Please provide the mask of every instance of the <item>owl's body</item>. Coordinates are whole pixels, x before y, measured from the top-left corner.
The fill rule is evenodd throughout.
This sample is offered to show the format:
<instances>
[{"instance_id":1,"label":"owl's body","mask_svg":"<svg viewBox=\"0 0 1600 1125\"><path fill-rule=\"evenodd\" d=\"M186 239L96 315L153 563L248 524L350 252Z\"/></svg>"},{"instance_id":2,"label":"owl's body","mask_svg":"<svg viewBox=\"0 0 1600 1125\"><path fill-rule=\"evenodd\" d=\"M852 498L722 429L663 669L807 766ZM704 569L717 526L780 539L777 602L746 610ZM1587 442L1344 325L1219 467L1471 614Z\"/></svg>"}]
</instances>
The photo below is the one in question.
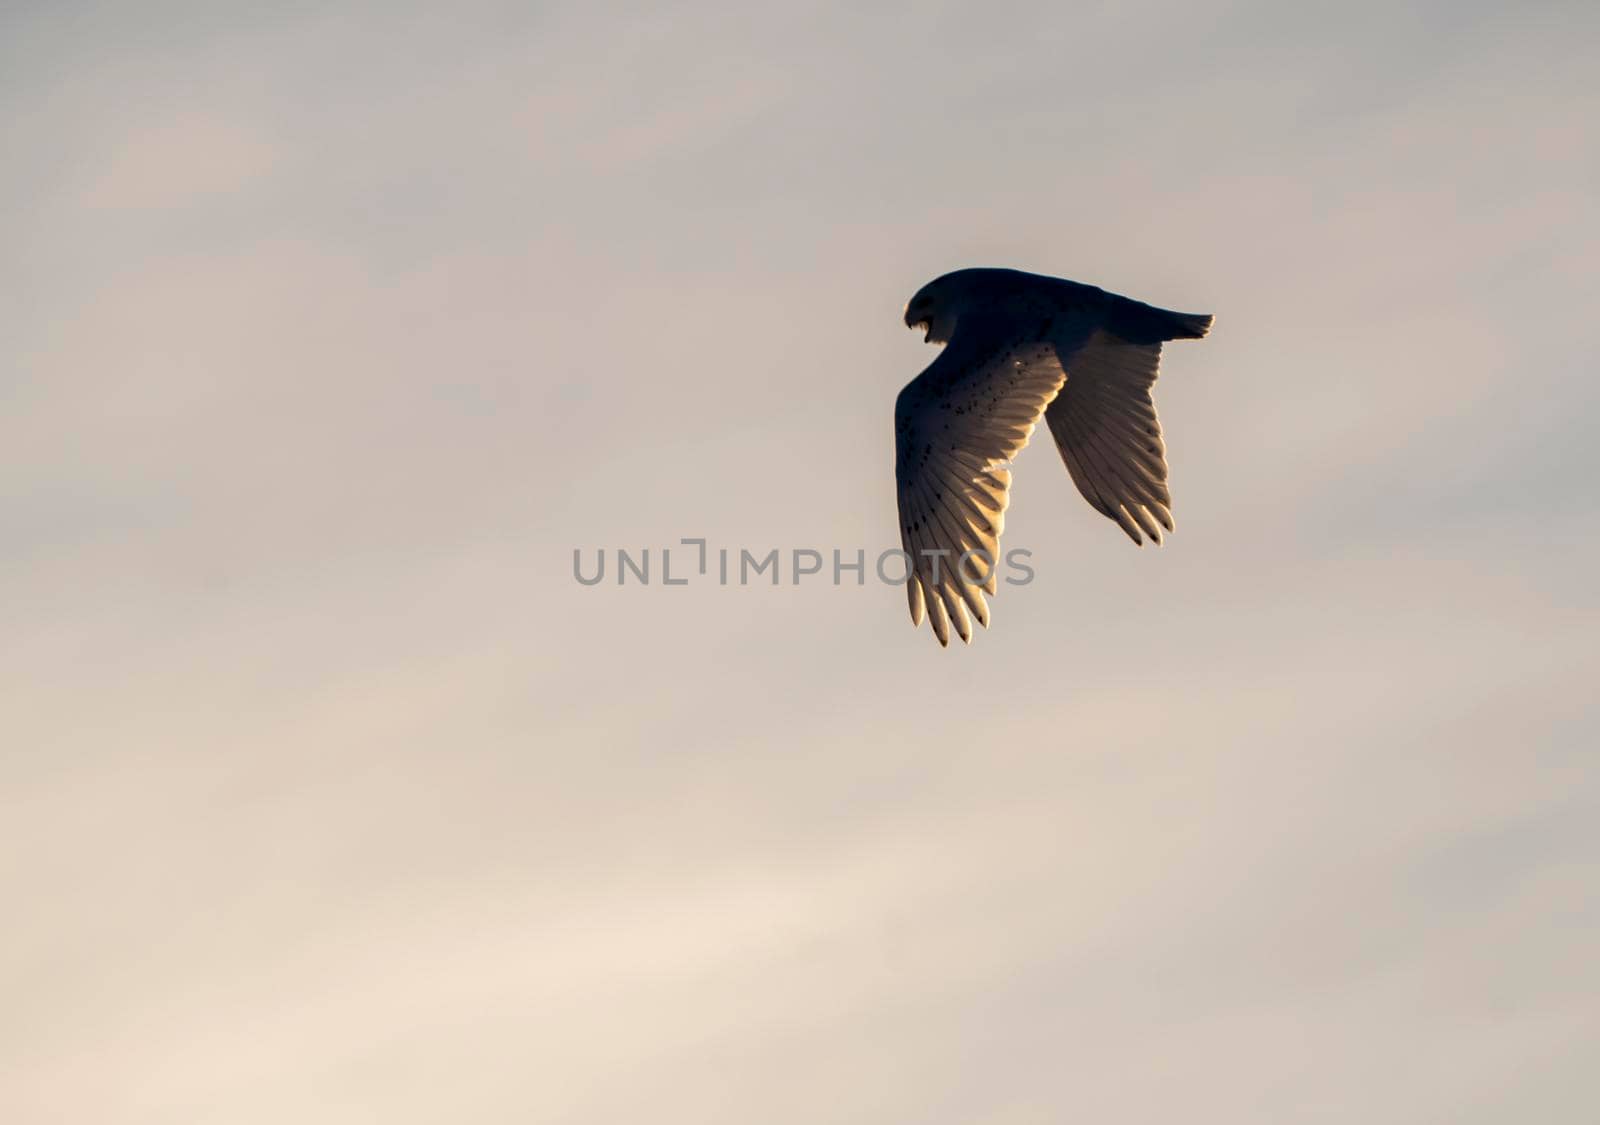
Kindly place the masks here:
<instances>
[{"instance_id":1,"label":"owl's body","mask_svg":"<svg viewBox=\"0 0 1600 1125\"><path fill-rule=\"evenodd\" d=\"M925 610L941 644L947 644L951 625L964 642L971 639L970 615L988 625L987 591L991 596L1010 481L1009 462L1025 445L1042 413L1068 470L1086 500L1141 545L1145 536L1157 543L1173 528L1164 444L1151 394L1163 341L1204 337L1212 317L1168 311L1072 281L1004 269L968 269L945 275L922 287L907 306L904 322L945 347L927 368L896 399L896 476L903 545L913 561L907 590L913 621L919 625Z\"/></svg>"}]
</instances>

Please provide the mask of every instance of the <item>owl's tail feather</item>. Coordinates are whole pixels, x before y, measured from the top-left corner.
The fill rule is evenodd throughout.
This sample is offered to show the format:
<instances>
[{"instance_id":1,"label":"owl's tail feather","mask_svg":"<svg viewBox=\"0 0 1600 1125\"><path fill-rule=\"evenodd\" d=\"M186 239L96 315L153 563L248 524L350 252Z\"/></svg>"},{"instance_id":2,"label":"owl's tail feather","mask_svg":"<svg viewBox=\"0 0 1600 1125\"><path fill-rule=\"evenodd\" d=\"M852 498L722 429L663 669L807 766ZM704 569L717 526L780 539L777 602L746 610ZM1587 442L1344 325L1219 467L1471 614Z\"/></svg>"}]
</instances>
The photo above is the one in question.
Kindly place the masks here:
<instances>
[{"instance_id":1,"label":"owl's tail feather","mask_svg":"<svg viewBox=\"0 0 1600 1125\"><path fill-rule=\"evenodd\" d=\"M1105 327L1118 337L1131 343L1148 344L1177 339L1192 339L1204 337L1210 329L1213 319L1209 314L1180 313L1121 297L1113 297Z\"/></svg>"},{"instance_id":2,"label":"owl's tail feather","mask_svg":"<svg viewBox=\"0 0 1600 1125\"><path fill-rule=\"evenodd\" d=\"M1209 314L1192 314L1167 312L1172 325L1176 330L1168 339L1189 339L1205 337L1209 331L1214 317Z\"/></svg>"}]
</instances>

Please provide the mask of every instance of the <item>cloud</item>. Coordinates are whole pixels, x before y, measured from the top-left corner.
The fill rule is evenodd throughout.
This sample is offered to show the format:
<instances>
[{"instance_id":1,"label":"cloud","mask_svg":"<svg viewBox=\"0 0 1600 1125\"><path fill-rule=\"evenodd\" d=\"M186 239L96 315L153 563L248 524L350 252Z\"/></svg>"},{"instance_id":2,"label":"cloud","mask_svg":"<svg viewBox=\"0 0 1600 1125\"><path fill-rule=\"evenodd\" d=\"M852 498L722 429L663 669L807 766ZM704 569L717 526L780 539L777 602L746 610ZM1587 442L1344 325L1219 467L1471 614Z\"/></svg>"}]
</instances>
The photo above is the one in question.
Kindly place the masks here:
<instances>
[{"instance_id":1,"label":"cloud","mask_svg":"<svg viewBox=\"0 0 1600 1125\"><path fill-rule=\"evenodd\" d=\"M5 890L17 916L0 941L13 981L0 1031L7 1121L329 1120L814 1121L1502 1120L1512 1105L1558 1117L1588 1103L1597 917L1583 891L1599 851L1589 671L1597 557L1585 275L1594 244L1588 14L1547 6L1511 25L1489 9L1086 9L818 8L783 15L691 3L668 13L479 6L444 18L408 8L9 15L6 142L27 156L4 186L0 277L15 294L0 431L0 538L10 562L3 613ZM1046 445L1021 455L1007 543L1034 551L1035 583L1003 591L972 650L941 654L910 631L900 593L875 585L578 587L571 549L661 548L687 535L752 550L890 545L890 403L931 353L896 323L906 295L938 270L977 263L1040 268L1219 317L1210 340L1173 348L1157 392L1173 460L1178 534L1140 553L1082 503Z\"/></svg>"}]
</instances>

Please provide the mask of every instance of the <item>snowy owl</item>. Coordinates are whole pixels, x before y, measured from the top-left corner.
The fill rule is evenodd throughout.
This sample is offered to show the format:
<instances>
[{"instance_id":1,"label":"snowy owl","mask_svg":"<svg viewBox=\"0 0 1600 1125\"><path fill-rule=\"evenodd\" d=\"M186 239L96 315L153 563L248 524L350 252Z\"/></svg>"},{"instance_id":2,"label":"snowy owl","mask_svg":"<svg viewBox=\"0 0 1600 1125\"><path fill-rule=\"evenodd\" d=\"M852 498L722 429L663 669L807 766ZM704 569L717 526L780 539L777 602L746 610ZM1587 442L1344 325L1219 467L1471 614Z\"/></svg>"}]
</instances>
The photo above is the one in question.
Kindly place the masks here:
<instances>
[{"instance_id":1,"label":"snowy owl","mask_svg":"<svg viewBox=\"0 0 1600 1125\"><path fill-rule=\"evenodd\" d=\"M942 647L952 631L970 643L972 617L987 628L990 614L983 593L994 594L1011 459L1025 446L1042 413L1073 482L1092 507L1114 521L1139 545L1145 535L1158 544L1173 527L1164 442L1151 394L1163 341L1205 337L1213 317L1167 311L1087 285L1008 269L975 268L945 274L921 288L906 306L904 322L944 350L899 393L895 407L897 496L903 547L912 560L907 585L912 622L919 627L925 611Z\"/></svg>"}]
</instances>

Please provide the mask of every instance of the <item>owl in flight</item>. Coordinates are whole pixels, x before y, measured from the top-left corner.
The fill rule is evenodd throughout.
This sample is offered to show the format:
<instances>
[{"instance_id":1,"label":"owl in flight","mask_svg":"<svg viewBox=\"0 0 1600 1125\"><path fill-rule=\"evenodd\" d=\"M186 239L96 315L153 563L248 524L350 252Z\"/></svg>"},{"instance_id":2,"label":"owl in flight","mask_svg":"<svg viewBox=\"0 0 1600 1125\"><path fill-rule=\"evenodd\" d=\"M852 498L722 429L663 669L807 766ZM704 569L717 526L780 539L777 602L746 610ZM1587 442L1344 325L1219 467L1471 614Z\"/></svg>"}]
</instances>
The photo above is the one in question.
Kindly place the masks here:
<instances>
[{"instance_id":1,"label":"owl in flight","mask_svg":"<svg viewBox=\"0 0 1600 1125\"><path fill-rule=\"evenodd\" d=\"M1005 269L977 268L948 273L920 288L906 307L904 322L944 348L926 369L901 390L895 406L897 496L903 546L911 560L907 586L911 618L919 627L925 612L942 647L952 631L970 643L973 617L987 628L990 613L983 593L995 594L1001 532L1011 478L1009 468L1043 414L1071 478L1092 507L1117 523L1137 545L1147 536L1157 544L1173 528L1165 449L1151 393L1163 341L1204 337L1213 317L1172 312L1072 281Z\"/></svg>"}]
</instances>

